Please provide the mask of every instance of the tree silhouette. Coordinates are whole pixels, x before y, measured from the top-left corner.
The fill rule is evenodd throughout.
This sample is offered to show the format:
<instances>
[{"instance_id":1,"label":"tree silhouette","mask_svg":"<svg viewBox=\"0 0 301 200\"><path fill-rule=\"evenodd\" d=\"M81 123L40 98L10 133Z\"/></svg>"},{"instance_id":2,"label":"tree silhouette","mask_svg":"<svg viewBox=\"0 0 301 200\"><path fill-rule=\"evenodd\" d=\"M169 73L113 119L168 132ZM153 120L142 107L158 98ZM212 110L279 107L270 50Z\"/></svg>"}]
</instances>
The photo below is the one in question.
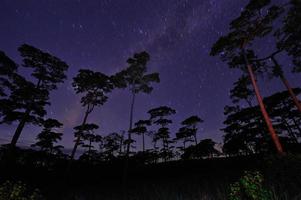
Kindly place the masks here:
<instances>
[{"instance_id":1,"label":"tree silhouette","mask_svg":"<svg viewBox=\"0 0 301 200\"><path fill-rule=\"evenodd\" d=\"M103 145L105 158L107 160L111 160L117 156L118 154L120 155L121 150L123 143L122 144L123 136L117 133L112 133L104 137L103 141Z\"/></svg>"},{"instance_id":2,"label":"tree silhouette","mask_svg":"<svg viewBox=\"0 0 301 200\"><path fill-rule=\"evenodd\" d=\"M11 141L11 146L15 147L17 142L26 123L38 123L39 119L37 118L44 116L46 113L45 108L44 110L45 105L50 104L48 101L49 97L49 92L52 90L57 89L57 84L63 82L66 77L65 73L68 68L68 65L56 57L55 57L36 48L26 44L24 44L18 49L21 54L23 58L23 67L28 68L32 68L31 76L36 79L37 83L34 84L26 80L21 76L17 76L14 81L14 87L11 93L10 98L13 105L13 109L9 112L6 113L6 122L20 120L18 125Z\"/></svg>"},{"instance_id":3,"label":"tree silhouette","mask_svg":"<svg viewBox=\"0 0 301 200\"><path fill-rule=\"evenodd\" d=\"M145 135L148 131L147 130L147 125L148 127L151 123L150 120L139 120L139 121L135 123L135 126L132 130L131 128L131 133L134 134L141 135L142 137L142 152L145 152Z\"/></svg>"},{"instance_id":4,"label":"tree silhouette","mask_svg":"<svg viewBox=\"0 0 301 200\"><path fill-rule=\"evenodd\" d=\"M83 126L87 123L87 119L89 115L94 109L96 106L100 106L104 104L107 100L109 98L105 95L108 93L113 89L113 85L110 81L109 77L102 73L98 72L94 72L90 70L87 70L81 69L77 75L77 76L73 78L73 82L72 84L77 94L78 93L83 94L81 101L82 106L86 109L83 120L81 126ZM73 159L80 141L81 139L81 134L78 134L78 136L75 142L74 147L71 154L71 159Z\"/></svg>"},{"instance_id":5,"label":"tree silhouette","mask_svg":"<svg viewBox=\"0 0 301 200\"><path fill-rule=\"evenodd\" d=\"M276 55L280 54L285 50L287 50L293 54L293 62L296 63L296 58L299 59L298 56L298 50L296 47L300 46L301 42L300 38L294 36L294 41L290 40L293 38L287 39L293 35L287 32L287 25L288 27L287 19L295 18L290 22L297 26L295 26L292 31L298 30L298 27L296 23L296 19L301 19L296 12L301 10L300 3L295 3L292 1L288 4L292 6L288 13L286 19L284 22L285 26L281 29L276 30L275 34L278 40L276 43L277 50L273 50L270 55L263 58L261 58L250 60L253 66L260 62L261 68L266 68L265 71L271 69L273 77L280 78L281 82L282 82L289 92L291 97L299 111L301 112L301 105L295 94L293 92L289 82L286 78L281 66L276 59ZM274 16L271 15L267 18L261 18L262 15L257 15L257 24L259 30L265 26L268 32L272 31L272 27L268 24L279 15L284 12L284 6L279 7L275 7L270 8L274 11ZM258 33L254 33L253 37L257 34L257 36L262 37L266 35L266 33L262 34L260 31ZM289 50L293 45L294 53ZM254 1L254 5L261 6ZM272 62L272 66L269 66L268 62ZM296 71L296 66L293 71ZM257 10L261 7L254 9ZM243 18L241 21L244 22ZM298 43L299 40L299 45Z\"/></svg>"},{"instance_id":6,"label":"tree silhouette","mask_svg":"<svg viewBox=\"0 0 301 200\"><path fill-rule=\"evenodd\" d=\"M46 113L44 106L49 104L48 99L48 91L41 89L37 89L34 84L27 80L23 77L17 74L16 74L13 79L11 90L9 95L6 99L2 99L2 103L6 105L2 111L2 123L12 124L11 123L16 120L21 121L24 117L24 109L28 104L32 102L32 97L35 96L35 107L32 107L32 111L27 117L27 121L34 124L40 124L42 118Z\"/></svg>"},{"instance_id":7,"label":"tree silhouette","mask_svg":"<svg viewBox=\"0 0 301 200\"><path fill-rule=\"evenodd\" d=\"M190 159L195 158L199 159L205 157L213 157L213 155L219 155L220 153L217 149L216 151L215 145L216 143L211 139L205 139L203 140L202 140L196 145L188 147L184 152L184 153L182 156L183 159Z\"/></svg>"},{"instance_id":8,"label":"tree silhouette","mask_svg":"<svg viewBox=\"0 0 301 200\"><path fill-rule=\"evenodd\" d=\"M215 142L211 139L206 139L202 140L196 145L197 153L196 155L199 157L213 157L213 155L219 155L220 153L215 147L216 142Z\"/></svg>"},{"instance_id":9,"label":"tree silhouette","mask_svg":"<svg viewBox=\"0 0 301 200\"><path fill-rule=\"evenodd\" d=\"M38 134L37 138L37 142L30 146L37 147L38 147L42 150L40 151L44 151L50 154L57 154L61 153L61 149L64 147L60 145L55 145L55 143L56 143L62 139L62 133L57 132L54 130L52 129L61 128L63 124L58 121L55 119L48 119L42 122L43 126L43 128L42 132Z\"/></svg>"},{"instance_id":10,"label":"tree silhouette","mask_svg":"<svg viewBox=\"0 0 301 200\"><path fill-rule=\"evenodd\" d=\"M11 110L10 103L8 98L10 91L12 88L13 80L16 75L16 72L18 67L16 63L8 57L6 55L4 52L0 51L0 116L1 118L4 113L7 113L7 111ZM0 117L0 122L2 121Z\"/></svg>"},{"instance_id":11,"label":"tree silhouette","mask_svg":"<svg viewBox=\"0 0 301 200\"><path fill-rule=\"evenodd\" d=\"M171 143L173 142L168 138L170 138L170 134L169 129L167 126L172 123L172 120L168 119L167 117L176 113L177 112L173 109L167 106L159 106L161 107L154 108L148 111L150 115L150 119L152 123L159 126L160 127L154 134L153 140L156 142L161 139L163 147L161 151L162 158L166 161L172 156L171 148L173 148L168 145Z\"/></svg>"},{"instance_id":12,"label":"tree silhouette","mask_svg":"<svg viewBox=\"0 0 301 200\"><path fill-rule=\"evenodd\" d=\"M127 150L123 147L126 147L126 145L124 145L124 140L126 139L124 139L126 131L122 130L119 135L119 132L118 134L117 132L115 137L117 141L118 141L120 145L119 153L120 157L122 155L124 155L124 152Z\"/></svg>"},{"instance_id":13,"label":"tree silhouette","mask_svg":"<svg viewBox=\"0 0 301 200\"><path fill-rule=\"evenodd\" d=\"M259 106L253 106L245 108L239 108L239 106L225 106L225 114L227 117L224 123L227 126L221 130L225 131L223 151L228 154L235 155L244 154L261 153L273 150L274 149L270 146L271 140L265 136L268 131L264 125L264 120L261 115ZM270 117L277 132L281 133L281 141L285 142L286 149L289 150L290 143L297 143L300 136L300 118L301 116L291 100L288 91L276 93L268 97L264 98L264 102L269 112ZM301 91L297 88L293 90L295 94L299 94Z\"/></svg>"},{"instance_id":14,"label":"tree silhouette","mask_svg":"<svg viewBox=\"0 0 301 200\"><path fill-rule=\"evenodd\" d=\"M187 142L191 142L193 141L192 136L193 135L192 130L186 127L181 127L176 134L176 140L178 141L182 141L183 143L183 147L181 148L184 152L186 148L186 144Z\"/></svg>"},{"instance_id":15,"label":"tree silhouette","mask_svg":"<svg viewBox=\"0 0 301 200\"><path fill-rule=\"evenodd\" d=\"M244 9L239 17L230 23L230 28L231 32L226 36L221 37L214 45L211 51L211 55L216 55L220 53L222 60L226 61L234 66L239 67L244 61L246 67L241 68L243 72L248 72L257 99L263 116L267 126L270 134L279 154L283 154L283 149L276 132L272 124L269 116L263 103L254 73L253 67L249 60L251 51L246 50L247 45L251 44L252 41L258 37L262 37L266 35L271 32L272 28L272 24L275 19L282 13L282 9L276 6L272 6L267 8L270 2L269 0L251 0ZM262 10L266 10L265 15L264 16Z\"/></svg>"},{"instance_id":16,"label":"tree silhouette","mask_svg":"<svg viewBox=\"0 0 301 200\"><path fill-rule=\"evenodd\" d=\"M194 138L195 144L196 145L198 144L197 137L197 130L198 130L197 126L199 123L203 123L204 121L200 118L197 116L192 116L188 118L183 121L182 122L181 124L187 129L189 130L189 133L187 133L191 135L188 135L189 137L192 136Z\"/></svg>"},{"instance_id":17,"label":"tree silhouette","mask_svg":"<svg viewBox=\"0 0 301 200\"><path fill-rule=\"evenodd\" d=\"M289 82L288 81L285 77L284 73L281 66L279 64L274 55L273 57L272 55L271 59L273 62L274 66L273 70L273 74L275 77L279 77L280 79L283 83L287 89L292 99L301 114L301 106L300 102L297 97L295 93L293 91L292 87L291 87Z\"/></svg>"},{"instance_id":18,"label":"tree silhouette","mask_svg":"<svg viewBox=\"0 0 301 200\"><path fill-rule=\"evenodd\" d=\"M197 116L191 116L184 120L181 123L183 127L180 128L176 134L176 140L182 140L183 142L183 147L178 148L181 149L184 153L186 155L187 155L187 152L192 152L190 151L194 148L193 147L189 147L188 151L186 148L186 143L194 141L196 147L198 143L197 138L197 126L198 124L203 122L204 121ZM186 152L186 154L185 153Z\"/></svg>"},{"instance_id":19,"label":"tree silhouette","mask_svg":"<svg viewBox=\"0 0 301 200\"><path fill-rule=\"evenodd\" d=\"M99 128L99 126L95 124L90 124L86 123L86 124L75 127L73 128L76 130L75 135L76 138L80 138L81 140L79 143L82 147L87 149L85 153L79 159L86 160L84 159L91 160L93 152L94 153L95 153L94 148L94 142L99 142L103 139L102 138L100 135L96 135L94 132L94 130Z\"/></svg>"},{"instance_id":20,"label":"tree silhouette","mask_svg":"<svg viewBox=\"0 0 301 200\"><path fill-rule=\"evenodd\" d=\"M246 108L242 109L237 106L233 107L226 106L224 112L227 117L224 123L227 126L221 130L225 131L224 140L223 152L227 154L234 155L245 155L250 154L254 152L257 141L256 140L261 137L266 133L266 129L258 106Z\"/></svg>"},{"instance_id":21,"label":"tree silhouette","mask_svg":"<svg viewBox=\"0 0 301 200\"><path fill-rule=\"evenodd\" d=\"M136 95L141 92L148 94L152 92L153 87L151 86L152 82L160 82L159 75L158 73L147 74L147 63L150 59L148 52L142 51L144 52L137 53L131 58L128 59L127 62L129 66L124 70L111 77L115 87L123 88L128 87L132 95L130 110L130 117L128 137L128 141L131 141L131 131L133 122L134 108L135 103ZM129 154L130 150L130 146L131 142L128 143L126 154Z\"/></svg>"},{"instance_id":22,"label":"tree silhouette","mask_svg":"<svg viewBox=\"0 0 301 200\"><path fill-rule=\"evenodd\" d=\"M241 76L234 84L234 88L230 90L230 98L231 98L233 103L237 104L238 103L242 100L245 100L248 106L251 107L252 107L252 99L254 95L254 93L253 89L249 88L249 87L251 83L248 77L246 76Z\"/></svg>"},{"instance_id":23,"label":"tree silhouette","mask_svg":"<svg viewBox=\"0 0 301 200\"><path fill-rule=\"evenodd\" d=\"M277 130L283 134L284 134L289 137L292 142L297 143L298 143L298 138L300 138L301 137L300 133L300 121L301 115L298 111L294 105L294 104L290 99L290 95L289 91L285 91L283 92L279 92L265 98L264 101L270 111L270 114L273 119L273 121ZM299 88L293 88L292 90L295 94L299 94L301 93L301 89Z\"/></svg>"},{"instance_id":24,"label":"tree silhouette","mask_svg":"<svg viewBox=\"0 0 301 200\"><path fill-rule=\"evenodd\" d=\"M277 46L277 50L271 53L270 55L263 58L258 58L249 60L252 62L253 66L255 63L260 65L261 68L266 68L263 70L267 71L271 71L268 73L274 77L280 78L281 81L288 91L293 101L300 112L301 112L301 105L298 99L295 94L294 94L291 86L289 82L286 78L283 70L276 58L276 55L283 52L284 50L283 46L279 45ZM270 62L272 62L272 66L269 65Z\"/></svg>"},{"instance_id":25,"label":"tree silhouette","mask_svg":"<svg viewBox=\"0 0 301 200\"><path fill-rule=\"evenodd\" d=\"M0 86L1 84L0 91L0 97L6 96L8 95L5 90L6 89L10 89L11 85L11 82L13 77L16 72L18 67L16 63L8 57L6 55L4 52L0 51Z\"/></svg>"},{"instance_id":26,"label":"tree silhouette","mask_svg":"<svg viewBox=\"0 0 301 200\"><path fill-rule=\"evenodd\" d=\"M301 29L300 25L301 15L301 2L297 0L290 0L286 6L288 7L287 13L283 21L283 26L279 29L276 31L275 35L278 40L277 47L282 50L283 48L286 52L287 50L288 55L292 57L294 66L293 72L301 72L301 39L300 34L301 36Z\"/></svg>"},{"instance_id":27,"label":"tree silhouette","mask_svg":"<svg viewBox=\"0 0 301 200\"><path fill-rule=\"evenodd\" d=\"M301 112L301 105L296 95L293 91L291 86L289 82L286 78L283 70L281 65L279 63L276 58L276 55L284 51L284 49L281 49L278 44L278 50L263 58L252 60L252 62L255 62L260 63L261 67L262 68L266 68L265 70L271 72L269 72L272 77L274 77L279 78L288 91L294 103L300 112ZM272 66L269 65L270 60L272 62Z\"/></svg>"},{"instance_id":28,"label":"tree silhouette","mask_svg":"<svg viewBox=\"0 0 301 200\"><path fill-rule=\"evenodd\" d=\"M241 100L245 100L250 108L251 106L252 108L252 98L254 94L253 89L249 88L250 84L250 81L244 76L242 76L238 81L234 83L234 87L230 92L230 96L232 100L233 103L237 103ZM286 87L288 92L288 93L293 100L294 103L296 107L299 111L300 112L300 105L299 101L296 96L296 94L299 94L299 90L291 88L288 82L285 78L281 67L276 60L274 56L275 56L273 53L272 55L263 59L258 59L261 61L269 59L273 61L274 66L271 68L273 72L271 72L273 77L280 77L280 78ZM282 103L282 101L286 100L287 97L285 92L281 92L283 93L279 93L278 98L273 97L277 94L272 96L266 100L271 99L268 104L270 108L266 109L272 111L271 114L276 112L287 113L286 110L289 109L282 105L282 106L278 105L278 102ZM285 131L291 127L284 125L287 124L286 120L282 119L281 118L281 123L274 123L274 127L277 126L287 126L286 130L280 129L276 127L277 132L280 132ZM295 117L297 116L296 111L292 111L293 108L288 108L290 109L290 113L294 113ZM269 66L264 66L267 64L265 63L260 66L263 66L267 68L269 68ZM291 106L292 104L289 102L284 103ZM283 109L280 111L278 110L279 106ZM292 136L294 135L292 130L290 130ZM276 107L274 107L270 105L274 105ZM294 140L297 141L296 137ZM290 121L290 119L287 120Z\"/></svg>"}]
</instances>

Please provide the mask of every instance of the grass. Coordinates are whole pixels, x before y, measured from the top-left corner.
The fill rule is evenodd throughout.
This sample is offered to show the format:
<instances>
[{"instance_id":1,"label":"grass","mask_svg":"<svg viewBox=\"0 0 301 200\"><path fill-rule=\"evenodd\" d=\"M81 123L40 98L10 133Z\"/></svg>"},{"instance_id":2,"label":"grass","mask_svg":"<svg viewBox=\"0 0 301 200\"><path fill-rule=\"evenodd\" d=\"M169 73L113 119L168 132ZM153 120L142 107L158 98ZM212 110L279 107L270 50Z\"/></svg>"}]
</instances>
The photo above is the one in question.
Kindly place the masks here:
<instances>
[{"instance_id":1,"label":"grass","mask_svg":"<svg viewBox=\"0 0 301 200\"><path fill-rule=\"evenodd\" d=\"M299 156L288 156L284 158L272 157L251 156L249 157L220 158L205 160L175 161L153 165L130 165L130 170L128 175L129 179L126 186L128 200L215 200L228 200L229 188L231 184L239 180L245 170L252 171L259 171L263 174L265 187L272 192L271 200L301 200L301 160ZM122 163L103 164L92 166L81 163L77 163L69 171L70 176L66 179L65 172L65 165L60 165L50 170L32 165L20 166L8 169L0 169L0 181L11 180L20 180L35 188L39 188L46 199L63 200L113 200L124 199L124 193L122 181L122 171L123 167Z\"/></svg>"}]
</instances>

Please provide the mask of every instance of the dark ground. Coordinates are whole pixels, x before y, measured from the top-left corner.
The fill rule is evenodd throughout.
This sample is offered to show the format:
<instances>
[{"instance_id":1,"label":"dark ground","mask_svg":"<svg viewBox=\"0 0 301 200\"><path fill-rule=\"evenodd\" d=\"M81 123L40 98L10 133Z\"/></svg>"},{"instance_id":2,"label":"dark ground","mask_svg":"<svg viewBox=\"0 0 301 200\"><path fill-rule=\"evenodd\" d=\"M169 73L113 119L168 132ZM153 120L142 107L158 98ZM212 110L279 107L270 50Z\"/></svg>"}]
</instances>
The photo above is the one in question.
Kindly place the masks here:
<instances>
[{"instance_id":1,"label":"dark ground","mask_svg":"<svg viewBox=\"0 0 301 200\"><path fill-rule=\"evenodd\" d=\"M265 157L258 155L256 156L246 156L226 158L216 158L200 160L174 161L164 163L145 165L131 162L129 166L128 178L126 188L129 199L190 199L226 199L230 184L238 180L242 175L245 170L254 171L260 171L264 176L266 186L276 193L275 195L284 197L279 199L301 199L300 193L301 189L301 164L300 157L296 156L288 156L281 158L274 156ZM122 181L124 164L121 160L109 163L99 163L93 165L77 161L70 165L65 161L61 161L49 167L33 164L22 164L6 167L2 164L1 175L1 182L8 180L21 181L35 188L39 188L44 196L48 199L85 199L89 200L98 199L122 199L124 193Z\"/></svg>"}]
</instances>

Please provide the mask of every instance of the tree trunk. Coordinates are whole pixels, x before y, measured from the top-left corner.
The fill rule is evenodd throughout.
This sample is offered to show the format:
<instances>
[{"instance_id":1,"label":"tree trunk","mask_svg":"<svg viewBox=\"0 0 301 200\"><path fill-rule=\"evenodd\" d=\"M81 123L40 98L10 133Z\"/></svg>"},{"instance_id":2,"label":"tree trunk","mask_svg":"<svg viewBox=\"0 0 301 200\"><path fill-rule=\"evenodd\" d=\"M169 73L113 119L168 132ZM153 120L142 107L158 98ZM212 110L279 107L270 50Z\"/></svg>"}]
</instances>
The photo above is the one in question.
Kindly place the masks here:
<instances>
[{"instance_id":1,"label":"tree trunk","mask_svg":"<svg viewBox=\"0 0 301 200\"><path fill-rule=\"evenodd\" d=\"M127 145L127 149L126 153L127 157L129 155L131 143L130 144L131 138L131 132L130 132L132 128L133 118L134 107L135 101L135 92L134 87L133 85L132 94L132 98L130 110L130 121L129 125L128 138L129 141Z\"/></svg>"},{"instance_id":2,"label":"tree trunk","mask_svg":"<svg viewBox=\"0 0 301 200\"><path fill-rule=\"evenodd\" d=\"M145 136L143 132L142 134L142 138L143 142L142 140L143 150L143 154L145 151Z\"/></svg>"},{"instance_id":3,"label":"tree trunk","mask_svg":"<svg viewBox=\"0 0 301 200\"><path fill-rule=\"evenodd\" d=\"M194 137L195 145L199 144L198 143L196 135L196 133L194 133Z\"/></svg>"},{"instance_id":4,"label":"tree trunk","mask_svg":"<svg viewBox=\"0 0 301 200\"><path fill-rule=\"evenodd\" d=\"M271 57L272 60L275 65L275 67L279 68L281 71L279 75L280 78L283 83L287 89L293 101L300 113L301 113L301 105L298 99L294 93L289 83L285 77L280 66L274 57Z\"/></svg>"},{"instance_id":5,"label":"tree trunk","mask_svg":"<svg viewBox=\"0 0 301 200\"><path fill-rule=\"evenodd\" d=\"M167 162L167 153L165 141L163 143L163 149L164 155L163 153L164 158L164 162Z\"/></svg>"},{"instance_id":6,"label":"tree trunk","mask_svg":"<svg viewBox=\"0 0 301 200\"><path fill-rule=\"evenodd\" d=\"M135 100L135 84L133 84L132 87L132 98L130 110L130 119L128 135L128 142L126 150L125 160L123 172L123 181L122 179L123 187L123 197L124 199L128 199L127 185L128 177L129 160L129 156L131 143L131 133L133 120L133 116Z\"/></svg>"},{"instance_id":7,"label":"tree trunk","mask_svg":"<svg viewBox=\"0 0 301 200\"><path fill-rule=\"evenodd\" d=\"M10 144L11 147L15 147L18 140L25 125L27 120L30 115L31 109L30 105L26 110L14 134ZM41 84L42 79L39 79L36 85L36 89L39 89ZM33 98L32 102L34 100Z\"/></svg>"},{"instance_id":8,"label":"tree trunk","mask_svg":"<svg viewBox=\"0 0 301 200\"><path fill-rule=\"evenodd\" d=\"M78 135L78 136L75 143L74 147L71 154L71 160L73 160L78 146L81 138L80 139L80 135ZM88 112L88 108L86 112L81 126L85 125L87 120L87 118L90 112Z\"/></svg>"},{"instance_id":9,"label":"tree trunk","mask_svg":"<svg viewBox=\"0 0 301 200\"><path fill-rule=\"evenodd\" d=\"M242 47L242 51L246 65L251 81L255 92L256 96L258 102L262 113L264 118L270 134L273 142L274 142L278 154L283 155L284 155L284 152L282 146L280 142L277 134L273 126L269 116L266 110L257 84L253 71L252 66L249 62L245 52L244 47Z\"/></svg>"},{"instance_id":10,"label":"tree trunk","mask_svg":"<svg viewBox=\"0 0 301 200\"><path fill-rule=\"evenodd\" d=\"M15 147L18 140L25 125L30 114L31 110L28 108L25 112L20 122L19 123L17 128L14 134L10 144L11 147Z\"/></svg>"},{"instance_id":11,"label":"tree trunk","mask_svg":"<svg viewBox=\"0 0 301 200\"><path fill-rule=\"evenodd\" d=\"M168 148L168 143L167 138L163 138L163 148L165 153L164 157L164 161L167 162L168 158L167 160L168 151L169 147Z\"/></svg>"},{"instance_id":12,"label":"tree trunk","mask_svg":"<svg viewBox=\"0 0 301 200\"><path fill-rule=\"evenodd\" d=\"M169 150L169 141L167 137L164 138L166 151Z\"/></svg>"},{"instance_id":13,"label":"tree trunk","mask_svg":"<svg viewBox=\"0 0 301 200\"><path fill-rule=\"evenodd\" d=\"M121 135L120 145L119 154L122 155L123 149L123 143L124 137L124 133L122 130L122 137Z\"/></svg>"}]
</instances>

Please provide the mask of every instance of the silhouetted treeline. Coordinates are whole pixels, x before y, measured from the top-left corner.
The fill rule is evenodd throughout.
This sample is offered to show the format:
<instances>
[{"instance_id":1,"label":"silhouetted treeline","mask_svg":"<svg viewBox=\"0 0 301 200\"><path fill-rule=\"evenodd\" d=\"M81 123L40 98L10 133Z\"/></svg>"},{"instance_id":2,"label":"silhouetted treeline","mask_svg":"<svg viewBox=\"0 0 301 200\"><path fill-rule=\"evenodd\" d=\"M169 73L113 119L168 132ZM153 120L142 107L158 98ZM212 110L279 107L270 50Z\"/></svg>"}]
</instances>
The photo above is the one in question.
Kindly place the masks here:
<instances>
[{"instance_id":1,"label":"silhouetted treeline","mask_svg":"<svg viewBox=\"0 0 301 200\"><path fill-rule=\"evenodd\" d=\"M113 75L107 75L103 73L85 69L80 69L78 73L73 79L72 85L76 93L81 96L81 103L85 110L82 123L74 128L75 143L70 158L73 159L79 145L85 152L78 158L87 162L100 161L109 161L126 157L131 156L143 161L145 163L151 163L161 161L167 161L185 153L187 143L206 147L197 141L197 124L204 121L197 116L192 116L182 122L182 126L177 134L171 134L168 125L173 122L168 117L176 113L175 109L165 106L159 106L148 111L149 115L149 119L134 121L134 105L137 100L137 94L143 92L148 94L153 90L152 83L160 81L158 73L148 73L147 64L150 59L148 52L142 52L136 54L127 60L128 67ZM51 157L56 156L60 158L68 158L70 155L64 155L63 146L57 144L62 138L63 133L58 131L64 125L56 119L47 118L46 106L51 106L49 96L51 90L57 89L57 84L63 82L66 77L67 64L58 58L29 45L22 45L19 49L23 62L20 66L31 70L32 80L28 80L18 72L18 65L2 52L1 53L1 123L10 124L15 121L19 122L14 135L10 144L3 146L9 152L16 148L16 145L24 127L30 123L36 126L40 126L42 130L36 137L37 142L31 145L36 150ZM108 134L97 134L100 125L95 124L89 120L89 116L96 108L105 104L108 100L108 94L117 89L123 88L128 88L131 92L132 98L130 108L130 125L128 130L121 133L116 132ZM135 135L141 138L141 150L136 147ZM184 148L177 147L176 142L181 140L185 143ZM210 142L206 144L211 144L209 148L214 149L214 141ZM152 149L150 143L145 141L150 141L154 144ZM10 153L9 157L15 157L16 155ZM190 146L189 152L194 147ZM181 149L178 153L177 148ZM209 156L209 154L203 156Z\"/></svg>"},{"instance_id":2,"label":"silhouetted treeline","mask_svg":"<svg viewBox=\"0 0 301 200\"><path fill-rule=\"evenodd\" d=\"M172 116L176 115L176 109L167 106L161 105L146 111L150 116L146 119L136 119L134 109L139 93L150 94L154 88L154 83L160 83L159 73L149 73L148 63L151 58L147 52L136 53L126 60L126 67L120 71L110 75L86 69L80 69L73 79L72 85L77 95L81 97L80 102L84 110L82 122L74 127L74 146L70 155L64 155L63 146L56 144L62 140L63 133L59 129L64 125L56 119L47 118L46 106L51 106L50 92L59 88L59 83L63 83L69 66L59 58L30 45L23 44L18 49L23 60L19 66L3 52L0 52L0 123L9 124L18 123L10 143L2 148L9 152L9 157L15 157L16 145L25 126L30 124L41 127L41 132L37 133L36 142L32 146L38 151L49 156L73 160L79 146L85 152L79 156L79 160L91 163L129 158L138 160L144 163L151 163L164 162L180 159L198 159L219 156L257 154L277 152L282 155L288 152L294 153L300 152L299 145L301 134L300 122L301 104L297 97L300 93L300 89L292 87L285 75L288 71L289 63L280 63L281 57L289 58L293 73L300 72L301 40L301 28L300 24L301 14L301 3L295 0L291 0L284 4L273 4L267 0L250 0L238 17L229 24L230 32L220 37L213 46L210 55L219 57L232 69L239 69L242 73L230 91L230 97L234 105L225 107L225 126L221 130L225 133L223 148L211 139L203 139L197 126L205 121L195 114L183 120L178 131L172 132ZM129 128L125 127L125 131L101 134L101 124L96 124L89 119L91 112L102 112L97 110L109 100L109 94L120 89L129 89L131 97L131 103L129 107ZM269 97L262 97L258 83L261 77L278 78L287 90L281 92L277 91ZM263 40L269 40L270 49L267 55L260 55L258 46L268 45ZM19 71L25 71L30 74L30 78L25 78ZM260 37L260 45L253 45L258 43Z\"/></svg>"}]
</instances>

